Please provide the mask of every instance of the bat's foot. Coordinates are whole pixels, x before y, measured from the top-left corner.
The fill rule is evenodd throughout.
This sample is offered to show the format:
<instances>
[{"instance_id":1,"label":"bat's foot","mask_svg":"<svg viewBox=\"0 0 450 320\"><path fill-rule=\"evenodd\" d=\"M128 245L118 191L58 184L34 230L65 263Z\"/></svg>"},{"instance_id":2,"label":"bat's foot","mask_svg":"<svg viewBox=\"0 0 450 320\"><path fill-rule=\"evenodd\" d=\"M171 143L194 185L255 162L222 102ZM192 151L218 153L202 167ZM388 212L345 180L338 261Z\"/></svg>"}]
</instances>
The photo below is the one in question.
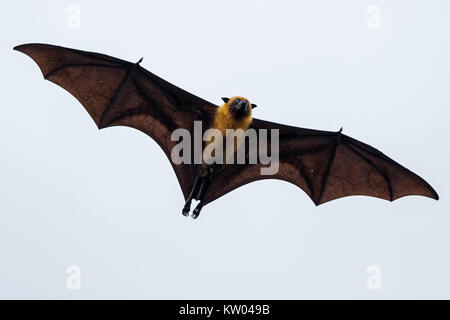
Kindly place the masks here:
<instances>
[{"instance_id":1,"label":"bat's foot","mask_svg":"<svg viewBox=\"0 0 450 320\"><path fill-rule=\"evenodd\" d=\"M195 209L194 208L192 215L190 216L194 219L196 219L198 217L203 206L202 202L199 202Z\"/></svg>"},{"instance_id":2,"label":"bat's foot","mask_svg":"<svg viewBox=\"0 0 450 320\"><path fill-rule=\"evenodd\" d=\"M191 203L191 201L187 201L184 206L182 210L182 214L187 217L188 216L189 216L190 209Z\"/></svg>"}]
</instances>

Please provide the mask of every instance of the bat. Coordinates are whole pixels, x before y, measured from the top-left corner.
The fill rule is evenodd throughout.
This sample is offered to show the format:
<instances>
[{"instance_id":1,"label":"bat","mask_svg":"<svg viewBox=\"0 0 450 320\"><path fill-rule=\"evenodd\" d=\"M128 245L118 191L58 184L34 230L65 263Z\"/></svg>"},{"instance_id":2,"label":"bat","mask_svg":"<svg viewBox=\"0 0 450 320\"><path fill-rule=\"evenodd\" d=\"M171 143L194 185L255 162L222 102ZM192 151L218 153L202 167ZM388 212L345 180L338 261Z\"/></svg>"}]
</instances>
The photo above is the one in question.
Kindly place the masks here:
<instances>
[{"instance_id":1,"label":"bat","mask_svg":"<svg viewBox=\"0 0 450 320\"><path fill-rule=\"evenodd\" d=\"M32 58L40 68L45 79L53 82L70 92L84 107L100 129L115 126L127 126L140 130L155 140L170 160L185 199L182 214L196 219L204 206L233 190L250 182L265 179L278 179L292 183L300 188L309 196L316 206L338 198L354 195L372 196L391 201L409 195L419 195L439 200L438 194L425 180L376 149L342 133L342 128L338 131L324 131L295 127L253 118L252 111L257 107L244 97L222 98L223 104L218 106L194 95L162 79L141 66L142 58L137 62L133 63L107 55L45 44L24 44L13 48ZM177 128L194 135L196 121L202 124L201 134L205 134L208 129L215 129L222 133L229 129L256 130L258 143L262 141L261 130L278 130L277 146L278 171L271 175L262 175L260 170L268 165L260 163L208 163L202 162L176 163L171 160L171 153L177 142L172 140L172 134ZM200 149L192 147L191 159L206 149L213 141L202 142ZM235 157L238 148L236 140L233 151L224 151L224 157ZM194 199L200 201L190 215L191 203ZM267 139L270 146L275 145L273 139ZM250 153L250 147L245 154L247 160Z\"/></svg>"}]
</instances>

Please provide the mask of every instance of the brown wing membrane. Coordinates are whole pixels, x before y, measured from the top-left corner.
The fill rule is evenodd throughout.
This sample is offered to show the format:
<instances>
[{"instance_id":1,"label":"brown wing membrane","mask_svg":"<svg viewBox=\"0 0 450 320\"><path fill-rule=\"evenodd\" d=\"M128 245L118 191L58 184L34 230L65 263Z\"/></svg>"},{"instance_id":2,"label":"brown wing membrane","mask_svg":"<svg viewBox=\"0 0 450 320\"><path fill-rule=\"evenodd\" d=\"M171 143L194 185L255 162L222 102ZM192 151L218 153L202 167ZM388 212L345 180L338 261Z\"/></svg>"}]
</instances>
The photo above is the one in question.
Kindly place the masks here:
<instances>
[{"instance_id":1,"label":"brown wing membrane","mask_svg":"<svg viewBox=\"0 0 450 320\"><path fill-rule=\"evenodd\" d=\"M173 85L142 68L138 63L132 63L105 55L45 44L26 44L13 48L28 55L37 63L45 78L61 86L77 98L94 120L99 129L119 125L132 127L144 132L155 140L161 147L169 159L171 150L175 143L170 140L172 130L176 128L184 128L192 132L194 119L204 121L203 128L207 128L207 123L215 112L216 106ZM185 197L189 194L195 174L193 166L184 164L175 165L170 161L174 169Z\"/></svg>"},{"instance_id":2,"label":"brown wing membrane","mask_svg":"<svg viewBox=\"0 0 450 320\"><path fill-rule=\"evenodd\" d=\"M254 181L265 179L278 179L290 182L303 189L313 201L317 205L339 198L354 195L363 195L376 197L392 201L401 197L409 195L421 195L435 199L439 198L434 189L424 180L374 148L345 135L339 132L331 132L298 128L260 120L254 118L252 126L256 129L279 129L280 142L279 147L279 170L276 175L266 176L260 174L261 164L245 165L228 165L221 173L217 180L212 182L209 190L205 198L205 204L241 186Z\"/></svg>"}]
</instances>

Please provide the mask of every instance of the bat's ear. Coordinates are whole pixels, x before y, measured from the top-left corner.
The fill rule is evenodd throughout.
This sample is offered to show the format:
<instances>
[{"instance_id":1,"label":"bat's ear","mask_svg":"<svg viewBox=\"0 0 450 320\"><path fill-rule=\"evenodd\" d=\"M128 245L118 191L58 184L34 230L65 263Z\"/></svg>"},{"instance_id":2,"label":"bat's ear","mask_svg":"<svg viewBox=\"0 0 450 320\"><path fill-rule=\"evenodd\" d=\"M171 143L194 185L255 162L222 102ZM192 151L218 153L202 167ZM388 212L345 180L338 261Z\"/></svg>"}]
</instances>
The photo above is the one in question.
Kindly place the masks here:
<instances>
[{"instance_id":1,"label":"bat's ear","mask_svg":"<svg viewBox=\"0 0 450 320\"><path fill-rule=\"evenodd\" d=\"M251 104L252 109L256 108L258 106L255 104Z\"/></svg>"},{"instance_id":2,"label":"bat's ear","mask_svg":"<svg viewBox=\"0 0 450 320\"><path fill-rule=\"evenodd\" d=\"M226 103L229 101L229 98L225 97L220 98Z\"/></svg>"}]
</instances>

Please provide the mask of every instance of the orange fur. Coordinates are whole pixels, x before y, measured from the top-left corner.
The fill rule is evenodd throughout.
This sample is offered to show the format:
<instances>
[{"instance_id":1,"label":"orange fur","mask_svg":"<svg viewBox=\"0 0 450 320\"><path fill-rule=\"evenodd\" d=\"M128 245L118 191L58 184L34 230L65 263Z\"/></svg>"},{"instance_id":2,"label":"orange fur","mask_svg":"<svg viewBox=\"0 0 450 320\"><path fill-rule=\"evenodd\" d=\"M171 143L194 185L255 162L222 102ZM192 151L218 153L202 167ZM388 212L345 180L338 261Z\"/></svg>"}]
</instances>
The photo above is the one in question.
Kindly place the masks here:
<instances>
[{"instance_id":1,"label":"orange fur","mask_svg":"<svg viewBox=\"0 0 450 320\"><path fill-rule=\"evenodd\" d=\"M231 98L230 98L228 102L221 105L217 110L214 119L213 125L211 128L217 129L221 132L223 137L226 138L226 129L235 129L233 130L241 129L245 132L250 126L252 121L251 107L248 115L240 119L236 119L233 115L230 110L230 105L234 100L238 98L247 101L251 105L247 98L236 96ZM223 155L224 159L224 163L226 163L226 158L236 152L239 146L237 137L235 137L233 146L231 150L224 149ZM207 144L214 143L214 138L212 141L208 141ZM222 146L225 148L225 141Z\"/></svg>"}]
</instances>

